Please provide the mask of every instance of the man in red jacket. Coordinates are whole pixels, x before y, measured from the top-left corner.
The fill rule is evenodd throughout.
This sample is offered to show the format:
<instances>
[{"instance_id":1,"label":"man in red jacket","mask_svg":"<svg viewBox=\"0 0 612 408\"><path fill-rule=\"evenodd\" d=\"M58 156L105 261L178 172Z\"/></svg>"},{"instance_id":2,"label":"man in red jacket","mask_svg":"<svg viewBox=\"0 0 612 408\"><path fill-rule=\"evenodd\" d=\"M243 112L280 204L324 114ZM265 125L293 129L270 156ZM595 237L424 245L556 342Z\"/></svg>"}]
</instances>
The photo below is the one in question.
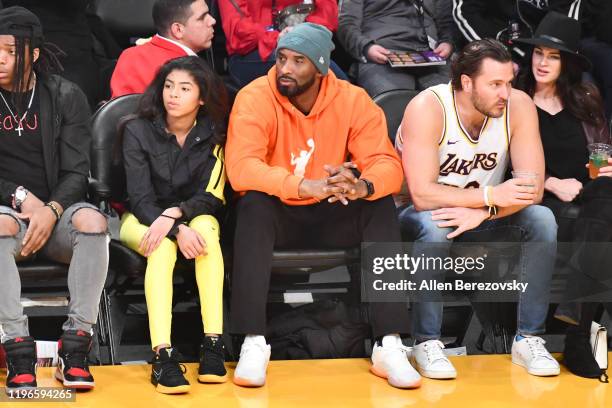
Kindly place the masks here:
<instances>
[{"instance_id":1,"label":"man in red jacket","mask_svg":"<svg viewBox=\"0 0 612 408\"><path fill-rule=\"evenodd\" d=\"M132 93L142 93L151 82L158 69L168 60L189 55L194 55L203 50L211 47L214 31L215 19L210 15L208 7L204 0L157 0L153 7L153 19L158 33L147 43L126 49L119 58L111 79L111 92L113 98Z\"/></svg>"},{"instance_id":2,"label":"man in red jacket","mask_svg":"<svg viewBox=\"0 0 612 408\"><path fill-rule=\"evenodd\" d=\"M280 37L290 31L292 27L282 28L275 24L275 16L288 7L300 4L313 4L315 9L306 16L305 21L321 25L334 32L338 29L338 7L337 0L319 0L315 2L306 0L219 0L219 6L223 28L226 38L226 46L229 57L228 69L233 81L241 88L260 76L264 76L274 64L275 57L273 53ZM345 73L332 61L330 68L339 79L348 79Z\"/></svg>"}]
</instances>

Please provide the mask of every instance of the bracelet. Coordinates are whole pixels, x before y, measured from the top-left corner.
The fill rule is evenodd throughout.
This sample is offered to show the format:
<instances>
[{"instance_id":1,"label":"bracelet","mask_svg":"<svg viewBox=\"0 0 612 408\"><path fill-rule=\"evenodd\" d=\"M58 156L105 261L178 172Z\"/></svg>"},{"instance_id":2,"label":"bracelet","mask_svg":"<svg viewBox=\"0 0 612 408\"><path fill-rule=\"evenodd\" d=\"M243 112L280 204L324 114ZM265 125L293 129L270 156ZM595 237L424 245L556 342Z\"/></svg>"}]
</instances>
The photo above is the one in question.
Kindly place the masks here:
<instances>
[{"instance_id":1,"label":"bracelet","mask_svg":"<svg viewBox=\"0 0 612 408\"><path fill-rule=\"evenodd\" d=\"M47 202L46 204L45 202L45 206L50 207L56 217L56 221L58 221L59 220L61 216L59 212L59 210L55 204L51 202Z\"/></svg>"},{"instance_id":2,"label":"bracelet","mask_svg":"<svg viewBox=\"0 0 612 408\"><path fill-rule=\"evenodd\" d=\"M493 205L488 207L488 214L489 214L486 220L490 220L494 218L493 217L497 216L498 212L498 210L497 206Z\"/></svg>"},{"instance_id":3,"label":"bracelet","mask_svg":"<svg viewBox=\"0 0 612 408\"><path fill-rule=\"evenodd\" d=\"M162 214L159 215L166 218L169 218L175 220L175 221L179 219L178 218L167 215L162 213Z\"/></svg>"},{"instance_id":4,"label":"bracelet","mask_svg":"<svg viewBox=\"0 0 612 408\"><path fill-rule=\"evenodd\" d=\"M488 198L488 188L489 190L490 186L484 186L483 190L484 202L486 207L488 207L490 206Z\"/></svg>"},{"instance_id":5,"label":"bracelet","mask_svg":"<svg viewBox=\"0 0 612 408\"><path fill-rule=\"evenodd\" d=\"M485 189L485 200L486 204L488 207L495 206L492 196L492 192L493 188L492 186L486 186Z\"/></svg>"}]
</instances>

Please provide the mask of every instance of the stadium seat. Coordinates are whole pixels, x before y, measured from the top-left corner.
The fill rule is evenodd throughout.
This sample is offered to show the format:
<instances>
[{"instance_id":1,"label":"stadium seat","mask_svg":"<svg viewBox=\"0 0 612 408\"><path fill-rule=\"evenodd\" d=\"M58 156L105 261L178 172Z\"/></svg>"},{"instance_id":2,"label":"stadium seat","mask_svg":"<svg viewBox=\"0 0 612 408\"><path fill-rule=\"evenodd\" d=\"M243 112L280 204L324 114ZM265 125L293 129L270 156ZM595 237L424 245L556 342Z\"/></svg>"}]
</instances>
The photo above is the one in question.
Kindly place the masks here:
<instances>
[{"instance_id":1,"label":"stadium seat","mask_svg":"<svg viewBox=\"0 0 612 408\"><path fill-rule=\"evenodd\" d=\"M116 191L124 191L125 181L122 177L124 171L113 164L113 150L117 133L117 126L121 118L136 111L140 95L126 95L107 102L93 114L91 124L93 137L91 151L91 172L93 183L98 188L93 198L110 214L114 213L110 206L111 201L121 201L125 198ZM123 246L115 239L110 240L110 261L109 270L116 272L110 292L106 294L106 302L108 309L108 325L112 359L114 363L121 334L121 322L117 321L113 312L113 299L111 295L129 287L134 280L144 275L146 264L143 257Z\"/></svg>"},{"instance_id":2,"label":"stadium seat","mask_svg":"<svg viewBox=\"0 0 612 408\"><path fill-rule=\"evenodd\" d=\"M418 93L419 91L403 89L396 89L398 90L387 91L375 96L373 99L375 103L383 109L386 118L389 138L393 142L395 141L396 133L398 128L401 123L406 106Z\"/></svg>"}]
</instances>

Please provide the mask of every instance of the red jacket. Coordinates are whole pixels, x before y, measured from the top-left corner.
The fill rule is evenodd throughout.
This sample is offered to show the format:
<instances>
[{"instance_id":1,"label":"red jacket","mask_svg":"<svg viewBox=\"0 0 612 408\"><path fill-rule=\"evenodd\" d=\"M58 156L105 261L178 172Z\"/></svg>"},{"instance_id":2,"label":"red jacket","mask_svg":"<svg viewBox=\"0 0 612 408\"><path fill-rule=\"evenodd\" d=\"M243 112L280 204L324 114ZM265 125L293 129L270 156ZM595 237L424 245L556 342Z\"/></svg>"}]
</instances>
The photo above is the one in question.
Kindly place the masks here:
<instances>
[{"instance_id":1,"label":"red jacket","mask_svg":"<svg viewBox=\"0 0 612 408\"><path fill-rule=\"evenodd\" d=\"M226 37L227 50L229 55L245 55L257 49L262 60L266 61L276 48L279 31L270 31L266 28L272 25L272 0L233 0L241 9L244 16L239 13L230 0L220 0L219 4L223 29ZM338 26L338 9L337 0L315 0L315 10L307 17L306 21L322 25L335 32ZM276 7L279 11L290 5L301 3L301 0L276 0Z\"/></svg>"},{"instance_id":2,"label":"red jacket","mask_svg":"<svg viewBox=\"0 0 612 408\"><path fill-rule=\"evenodd\" d=\"M154 78L159 68L171 59L182 57L187 55L186 51L174 44L156 35L148 42L144 44L131 47L123 51L118 60L111 79L111 97L115 98L123 95L137 93L143 93Z\"/></svg>"}]
</instances>

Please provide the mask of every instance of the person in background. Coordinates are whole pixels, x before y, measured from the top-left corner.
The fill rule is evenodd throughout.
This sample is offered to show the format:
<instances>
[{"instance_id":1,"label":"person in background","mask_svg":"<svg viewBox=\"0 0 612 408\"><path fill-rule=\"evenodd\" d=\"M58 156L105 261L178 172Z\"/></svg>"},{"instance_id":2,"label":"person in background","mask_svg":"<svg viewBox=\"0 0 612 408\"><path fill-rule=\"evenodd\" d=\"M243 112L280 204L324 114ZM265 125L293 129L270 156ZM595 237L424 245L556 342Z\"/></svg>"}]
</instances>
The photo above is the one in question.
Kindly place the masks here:
<instances>
[{"instance_id":1,"label":"person in background","mask_svg":"<svg viewBox=\"0 0 612 408\"><path fill-rule=\"evenodd\" d=\"M149 42L131 47L121 53L111 79L111 93L113 98L128 94L143 93L152 81L155 75L162 65L171 59L190 55L193 56L203 50L211 47L214 33L215 20L211 15L205 0L156 0L152 12L157 33Z\"/></svg>"},{"instance_id":2,"label":"person in background","mask_svg":"<svg viewBox=\"0 0 612 408\"><path fill-rule=\"evenodd\" d=\"M282 28L275 24L275 17L284 9L306 3L314 5L314 10L305 17L305 21L322 25L334 33L338 27L338 6L336 0L317 0L316 2L299 0L220 0L219 5L222 23L227 43L227 51L229 56L228 65L229 74L236 85L241 88L257 78L265 75L274 64L274 53L279 39L292 29L292 25ZM331 68L338 78L348 79L342 70L332 60Z\"/></svg>"},{"instance_id":3,"label":"person in background","mask_svg":"<svg viewBox=\"0 0 612 408\"><path fill-rule=\"evenodd\" d=\"M449 58L452 52L453 21L451 15L451 0L419 0L408 2L404 0L354 0L343 3L340 10L338 36L342 45L355 60L350 72L358 85L362 87L373 97L381 93L395 89L407 89L422 90L434 85L449 82L449 73L447 65L439 66L400 68L393 68L388 63L389 50L416 51L425 51L432 50L444 59Z\"/></svg>"},{"instance_id":4,"label":"person in background","mask_svg":"<svg viewBox=\"0 0 612 408\"><path fill-rule=\"evenodd\" d=\"M582 79L582 73L590 68L590 62L578 52L581 30L579 21L551 11L542 21L536 30L534 38L519 41L533 47L528 59L529 65L523 70L517 85L531 96L536 104L546 164L545 193L543 204L553 211L561 228L570 223L570 239L577 243L587 243L579 248L572 261L576 268L568 279L567 290L568 300L595 294L611 276L608 268L602 267L605 263L604 248L597 242L609 242L612 237L612 159L596 171L597 177L592 181L589 176L589 153L586 145L593 143L611 143L600 94L595 85ZM556 316L569 323L565 340L564 363L572 373L583 377L598 378L603 374L594 358L589 341L591 323L595 318L600 302L582 302L577 307L564 304L558 309ZM579 214L576 220L564 220L567 208L579 206Z\"/></svg>"}]
</instances>

